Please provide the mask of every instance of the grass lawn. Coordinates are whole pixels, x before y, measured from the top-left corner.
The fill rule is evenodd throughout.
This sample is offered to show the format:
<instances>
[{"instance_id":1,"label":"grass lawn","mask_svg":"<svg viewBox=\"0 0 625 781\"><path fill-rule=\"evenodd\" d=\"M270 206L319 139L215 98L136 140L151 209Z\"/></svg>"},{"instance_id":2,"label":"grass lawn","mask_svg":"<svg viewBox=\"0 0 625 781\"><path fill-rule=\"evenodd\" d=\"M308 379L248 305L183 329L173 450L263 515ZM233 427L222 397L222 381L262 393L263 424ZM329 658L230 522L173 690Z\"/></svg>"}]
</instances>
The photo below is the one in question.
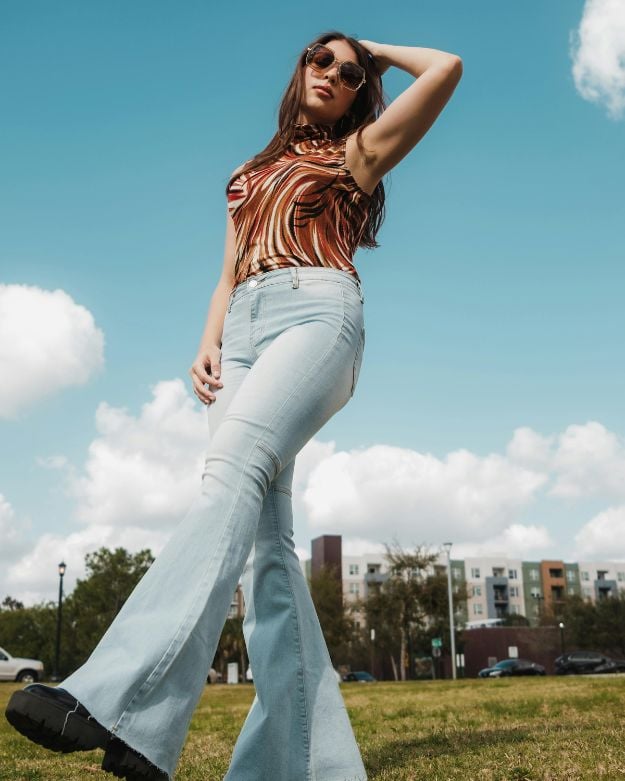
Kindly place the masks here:
<instances>
[{"instance_id":1,"label":"grass lawn","mask_svg":"<svg viewBox=\"0 0 625 781\"><path fill-rule=\"evenodd\" d=\"M625 676L598 676L490 679L464 679L453 681L380 682L371 684L348 683L340 684L370 781L552 781L568 781L625 778ZM177 771L176 781L221 781L226 772L233 746L253 697L252 684L207 686L193 718ZM78 781L115 778L100 769L102 750L61 755L37 746L15 731L3 716L0 720L0 779L15 781ZM2 716L11 693L23 685L3 682L0 686Z\"/></svg>"}]
</instances>

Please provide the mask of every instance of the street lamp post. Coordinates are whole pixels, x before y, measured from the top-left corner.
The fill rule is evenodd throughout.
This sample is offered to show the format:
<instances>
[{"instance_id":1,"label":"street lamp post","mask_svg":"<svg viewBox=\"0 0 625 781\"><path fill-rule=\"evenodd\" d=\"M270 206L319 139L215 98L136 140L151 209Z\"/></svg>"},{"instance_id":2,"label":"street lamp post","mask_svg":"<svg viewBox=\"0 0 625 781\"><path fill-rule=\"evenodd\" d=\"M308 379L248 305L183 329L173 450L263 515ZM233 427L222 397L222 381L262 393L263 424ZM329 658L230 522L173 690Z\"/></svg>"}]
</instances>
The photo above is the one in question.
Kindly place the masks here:
<instances>
[{"instance_id":1,"label":"street lamp post","mask_svg":"<svg viewBox=\"0 0 625 781\"><path fill-rule=\"evenodd\" d=\"M561 645L561 652L563 656L565 653L565 642L564 633L565 625L563 622L559 622L560 635Z\"/></svg>"},{"instance_id":2,"label":"street lamp post","mask_svg":"<svg viewBox=\"0 0 625 781\"><path fill-rule=\"evenodd\" d=\"M60 647L61 627L62 607L63 585L63 578L66 569L66 565L63 561L58 565L59 579L59 592L57 618L56 637L55 658L54 669L53 671L52 680L55 681L59 680L59 669Z\"/></svg>"},{"instance_id":3,"label":"street lamp post","mask_svg":"<svg viewBox=\"0 0 625 781\"><path fill-rule=\"evenodd\" d=\"M374 651L375 629L371 627L370 632L370 640L371 660L370 665L371 663L371 675L375 677L374 668Z\"/></svg>"},{"instance_id":4,"label":"street lamp post","mask_svg":"<svg viewBox=\"0 0 625 781\"><path fill-rule=\"evenodd\" d=\"M448 594L449 610L450 632L451 659L452 663L452 677L455 681L457 676L456 669L455 635L454 623L453 604L452 585L450 559L450 551L453 543L447 542L443 544L446 551L447 557Z\"/></svg>"}]
</instances>

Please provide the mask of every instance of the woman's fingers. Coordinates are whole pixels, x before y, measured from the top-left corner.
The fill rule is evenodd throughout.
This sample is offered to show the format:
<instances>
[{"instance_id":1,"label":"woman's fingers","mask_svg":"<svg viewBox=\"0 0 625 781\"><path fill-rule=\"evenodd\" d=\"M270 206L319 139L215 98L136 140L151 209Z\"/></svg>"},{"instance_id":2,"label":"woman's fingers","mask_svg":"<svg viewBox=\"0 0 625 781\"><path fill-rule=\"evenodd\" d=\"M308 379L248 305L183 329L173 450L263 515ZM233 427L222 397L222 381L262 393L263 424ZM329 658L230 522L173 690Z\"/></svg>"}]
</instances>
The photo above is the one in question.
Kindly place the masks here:
<instances>
[{"instance_id":1,"label":"woman's fingers","mask_svg":"<svg viewBox=\"0 0 625 781\"><path fill-rule=\"evenodd\" d=\"M197 357L193 364L189 370L193 384L193 391L200 400L206 404L216 400L216 395L205 386L223 388L223 383L219 378L220 371L219 360L219 356L212 351Z\"/></svg>"}]
</instances>

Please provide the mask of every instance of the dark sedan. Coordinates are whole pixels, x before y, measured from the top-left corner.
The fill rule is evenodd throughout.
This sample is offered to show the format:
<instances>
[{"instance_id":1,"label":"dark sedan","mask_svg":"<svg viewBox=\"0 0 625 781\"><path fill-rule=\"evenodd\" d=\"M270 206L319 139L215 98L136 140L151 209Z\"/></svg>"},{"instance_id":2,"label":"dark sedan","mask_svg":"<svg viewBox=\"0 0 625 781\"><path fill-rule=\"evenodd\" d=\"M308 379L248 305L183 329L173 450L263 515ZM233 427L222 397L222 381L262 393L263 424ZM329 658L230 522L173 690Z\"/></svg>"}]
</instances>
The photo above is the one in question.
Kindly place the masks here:
<instances>
[{"instance_id":1,"label":"dark sedan","mask_svg":"<svg viewBox=\"0 0 625 781\"><path fill-rule=\"evenodd\" d=\"M481 669L478 674L478 677L491 678L497 677L531 675L545 675L546 672L543 666L525 659L506 659L498 662L492 667Z\"/></svg>"},{"instance_id":2,"label":"dark sedan","mask_svg":"<svg viewBox=\"0 0 625 781\"><path fill-rule=\"evenodd\" d=\"M345 682L361 682L365 683L370 682L375 682L377 679L369 673L365 671L352 671L354 672L349 672L344 675L342 680Z\"/></svg>"},{"instance_id":3,"label":"dark sedan","mask_svg":"<svg viewBox=\"0 0 625 781\"><path fill-rule=\"evenodd\" d=\"M560 655L555 661L556 674L573 674L594 673L592 674L625 672L625 660L621 659L613 659L599 652L587 651L576 651Z\"/></svg>"}]
</instances>

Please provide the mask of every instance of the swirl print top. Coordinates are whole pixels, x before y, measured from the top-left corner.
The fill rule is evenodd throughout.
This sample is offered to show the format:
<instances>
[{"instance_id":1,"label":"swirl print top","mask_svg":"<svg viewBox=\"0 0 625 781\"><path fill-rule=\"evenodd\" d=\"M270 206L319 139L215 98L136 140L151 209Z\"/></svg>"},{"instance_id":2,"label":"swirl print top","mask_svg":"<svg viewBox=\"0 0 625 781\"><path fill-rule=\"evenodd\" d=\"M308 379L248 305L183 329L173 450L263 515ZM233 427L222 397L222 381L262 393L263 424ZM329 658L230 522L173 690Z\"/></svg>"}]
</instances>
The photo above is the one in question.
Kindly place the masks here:
<instances>
[{"instance_id":1,"label":"swirl print top","mask_svg":"<svg viewBox=\"0 0 625 781\"><path fill-rule=\"evenodd\" d=\"M325 266L344 270L359 278L352 260L365 227L372 197L357 184L345 163L345 137L333 139L331 125L318 123L296 123L294 138L281 157L262 168L249 171L233 180L227 192L227 203L236 228L235 286L250 276L266 271L291 266Z\"/></svg>"}]
</instances>

